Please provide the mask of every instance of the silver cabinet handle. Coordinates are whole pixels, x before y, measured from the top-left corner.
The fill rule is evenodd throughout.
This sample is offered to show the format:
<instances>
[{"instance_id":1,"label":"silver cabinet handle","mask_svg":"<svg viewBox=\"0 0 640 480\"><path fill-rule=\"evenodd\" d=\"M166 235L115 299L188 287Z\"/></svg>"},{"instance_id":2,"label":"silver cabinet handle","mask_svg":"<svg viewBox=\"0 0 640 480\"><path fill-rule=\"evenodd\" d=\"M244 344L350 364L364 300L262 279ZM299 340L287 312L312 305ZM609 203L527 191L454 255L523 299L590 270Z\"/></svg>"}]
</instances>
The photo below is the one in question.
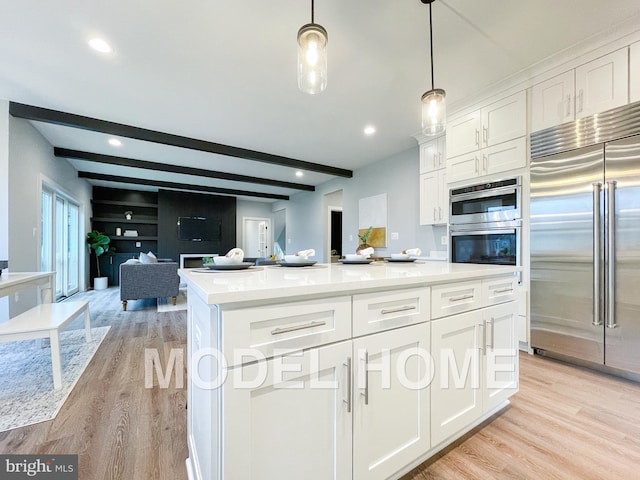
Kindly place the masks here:
<instances>
[{"instance_id":1,"label":"silver cabinet handle","mask_svg":"<svg viewBox=\"0 0 640 480\"><path fill-rule=\"evenodd\" d=\"M416 310L416 306L408 305L403 305L405 306L395 307L396 308L382 309L380 313L384 315L388 314L412 310Z\"/></svg>"},{"instance_id":2,"label":"silver cabinet handle","mask_svg":"<svg viewBox=\"0 0 640 480\"><path fill-rule=\"evenodd\" d=\"M570 113L571 101L571 97L572 96L568 95L566 97L566 116L569 116L571 112Z\"/></svg>"},{"instance_id":3,"label":"silver cabinet handle","mask_svg":"<svg viewBox=\"0 0 640 480\"><path fill-rule=\"evenodd\" d=\"M592 241L593 245L593 314L592 325L597 327L602 325L601 318L600 289L601 291L601 271L600 267L601 263L601 228L600 196L602 184L595 182L593 185L593 237Z\"/></svg>"},{"instance_id":4,"label":"silver cabinet handle","mask_svg":"<svg viewBox=\"0 0 640 480\"><path fill-rule=\"evenodd\" d=\"M513 292L513 288L511 287L506 287L508 288L497 289L499 290L494 290L494 293L500 293Z\"/></svg>"},{"instance_id":5,"label":"silver cabinet handle","mask_svg":"<svg viewBox=\"0 0 640 480\"><path fill-rule=\"evenodd\" d=\"M491 350L495 350L495 320L493 316L490 321L487 322L487 324L491 324L491 335L490 337L491 341L490 346Z\"/></svg>"},{"instance_id":6,"label":"silver cabinet handle","mask_svg":"<svg viewBox=\"0 0 640 480\"><path fill-rule=\"evenodd\" d=\"M347 361L342 365L345 365L347 369L347 401L343 400L347 405L347 412L351 414L352 406L352 358L347 356Z\"/></svg>"},{"instance_id":7,"label":"silver cabinet handle","mask_svg":"<svg viewBox=\"0 0 640 480\"><path fill-rule=\"evenodd\" d=\"M449 300L451 302L455 302L474 298L474 295L472 294L467 294L457 297L450 297Z\"/></svg>"},{"instance_id":8,"label":"silver cabinet handle","mask_svg":"<svg viewBox=\"0 0 640 480\"><path fill-rule=\"evenodd\" d=\"M440 151L438 154L438 164L441 168L442 166L442 154Z\"/></svg>"},{"instance_id":9,"label":"silver cabinet handle","mask_svg":"<svg viewBox=\"0 0 640 480\"><path fill-rule=\"evenodd\" d=\"M483 142L486 147L488 144L488 128L487 126L483 126Z\"/></svg>"},{"instance_id":10,"label":"silver cabinet handle","mask_svg":"<svg viewBox=\"0 0 640 480\"><path fill-rule=\"evenodd\" d=\"M433 220L436 221L436 207L434 207L433 210Z\"/></svg>"},{"instance_id":11,"label":"silver cabinet handle","mask_svg":"<svg viewBox=\"0 0 640 480\"><path fill-rule=\"evenodd\" d=\"M578 101L579 105L578 112L582 112L583 110L584 94L583 89L580 89L579 92L578 97Z\"/></svg>"},{"instance_id":12,"label":"silver cabinet handle","mask_svg":"<svg viewBox=\"0 0 640 480\"><path fill-rule=\"evenodd\" d=\"M312 321L312 322L305 324L282 328L277 328L271 331L271 335L278 335L290 332L321 326L326 325L326 321Z\"/></svg>"},{"instance_id":13,"label":"silver cabinet handle","mask_svg":"<svg viewBox=\"0 0 640 480\"><path fill-rule=\"evenodd\" d=\"M616 271L615 267L616 247L615 243L616 239L615 232L615 199L616 181L609 181L607 184L607 201L608 206L607 213L608 242L607 263L607 275L608 291L606 309L607 307L607 328L617 328L615 313L615 297L616 281L615 277Z\"/></svg>"},{"instance_id":14,"label":"silver cabinet handle","mask_svg":"<svg viewBox=\"0 0 640 480\"><path fill-rule=\"evenodd\" d=\"M483 170L486 175L487 172L487 156L485 155L483 155Z\"/></svg>"},{"instance_id":15,"label":"silver cabinet handle","mask_svg":"<svg viewBox=\"0 0 640 480\"><path fill-rule=\"evenodd\" d=\"M435 151L433 154L433 160L432 165L433 163L433 168L436 169L438 165L437 160L437 154Z\"/></svg>"},{"instance_id":16,"label":"silver cabinet handle","mask_svg":"<svg viewBox=\"0 0 640 480\"><path fill-rule=\"evenodd\" d=\"M364 356L364 362L365 362L364 366L365 372L365 386L364 391L365 392L361 393L364 397L364 405L368 405L369 399L369 383L368 362L369 358L368 353L368 351L365 351Z\"/></svg>"},{"instance_id":17,"label":"silver cabinet handle","mask_svg":"<svg viewBox=\"0 0 640 480\"><path fill-rule=\"evenodd\" d=\"M480 146L480 142L479 137L480 133L478 129L475 129L475 137L476 135L475 142L476 146L478 147Z\"/></svg>"},{"instance_id":18,"label":"silver cabinet handle","mask_svg":"<svg viewBox=\"0 0 640 480\"><path fill-rule=\"evenodd\" d=\"M443 216L442 218L442 208L440 207L438 207L439 215L439 220L442 220Z\"/></svg>"},{"instance_id":19,"label":"silver cabinet handle","mask_svg":"<svg viewBox=\"0 0 640 480\"><path fill-rule=\"evenodd\" d=\"M481 345L479 349L484 353L482 354L486 354L486 319L485 321L484 319L482 324L477 324L478 327L482 328L482 342L479 344Z\"/></svg>"},{"instance_id":20,"label":"silver cabinet handle","mask_svg":"<svg viewBox=\"0 0 640 480\"><path fill-rule=\"evenodd\" d=\"M474 157L475 163L475 173L479 173L479 159L476 157Z\"/></svg>"}]
</instances>

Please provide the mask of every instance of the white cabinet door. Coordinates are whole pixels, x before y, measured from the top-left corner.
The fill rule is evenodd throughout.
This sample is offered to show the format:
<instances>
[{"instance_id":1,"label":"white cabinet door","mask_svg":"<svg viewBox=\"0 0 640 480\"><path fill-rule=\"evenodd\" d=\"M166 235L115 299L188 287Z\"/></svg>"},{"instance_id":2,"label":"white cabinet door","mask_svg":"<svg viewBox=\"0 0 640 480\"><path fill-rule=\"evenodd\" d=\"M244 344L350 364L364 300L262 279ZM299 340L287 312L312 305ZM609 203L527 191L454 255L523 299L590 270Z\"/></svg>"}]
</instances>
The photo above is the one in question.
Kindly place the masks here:
<instances>
[{"instance_id":1,"label":"white cabinet door","mask_svg":"<svg viewBox=\"0 0 640 480\"><path fill-rule=\"evenodd\" d=\"M448 195L447 174L446 169L441 169L420 175L420 225L446 224L448 221Z\"/></svg>"},{"instance_id":2,"label":"white cabinet door","mask_svg":"<svg viewBox=\"0 0 640 480\"><path fill-rule=\"evenodd\" d=\"M236 368L230 371L224 386L225 423L224 427L223 480L254 480L269 479L288 480L311 479L315 480L338 479L352 479L352 430L350 364L352 349L351 340L327 346L308 350L303 354L281 357ZM239 381L247 382L243 389ZM255 380L256 385L248 385Z\"/></svg>"},{"instance_id":3,"label":"white cabinet door","mask_svg":"<svg viewBox=\"0 0 640 480\"><path fill-rule=\"evenodd\" d=\"M482 150L481 175L490 175L519 168L526 167L526 136L511 141L488 147Z\"/></svg>"},{"instance_id":4,"label":"white cabinet door","mask_svg":"<svg viewBox=\"0 0 640 480\"><path fill-rule=\"evenodd\" d=\"M420 175L420 225L432 225L437 223L438 205L438 176L437 172L433 171L432 172Z\"/></svg>"},{"instance_id":5,"label":"white cabinet door","mask_svg":"<svg viewBox=\"0 0 640 480\"><path fill-rule=\"evenodd\" d=\"M485 373L484 384L483 410L487 412L499 405L518 390L518 353L517 326L518 302L511 302L491 307L485 312L486 330L486 344L484 372Z\"/></svg>"},{"instance_id":6,"label":"white cabinet door","mask_svg":"<svg viewBox=\"0 0 640 480\"><path fill-rule=\"evenodd\" d=\"M483 324L481 311L476 310L440 319L431 322L432 354L435 364L435 376L431 388L431 444L435 447L446 439L469 425L482 415L482 391L480 387L480 377L481 359L479 351Z\"/></svg>"},{"instance_id":7,"label":"white cabinet door","mask_svg":"<svg viewBox=\"0 0 640 480\"><path fill-rule=\"evenodd\" d=\"M426 173L446 167L445 142L445 136L441 136L433 140L420 144L420 174Z\"/></svg>"},{"instance_id":8,"label":"white cabinet door","mask_svg":"<svg viewBox=\"0 0 640 480\"><path fill-rule=\"evenodd\" d=\"M533 86L532 91L531 118L531 129L533 132L561 124L570 121L574 120L574 71L571 70Z\"/></svg>"},{"instance_id":9,"label":"white cabinet door","mask_svg":"<svg viewBox=\"0 0 640 480\"><path fill-rule=\"evenodd\" d=\"M439 199L438 206L439 204L438 216L440 224L448 224L449 216L449 191L447 181L447 170L444 168L438 171L438 191Z\"/></svg>"},{"instance_id":10,"label":"white cabinet door","mask_svg":"<svg viewBox=\"0 0 640 480\"><path fill-rule=\"evenodd\" d=\"M630 46L630 59L629 63L630 67L629 78L630 78L629 93L630 96L629 101L634 102L640 101L640 42L636 42Z\"/></svg>"},{"instance_id":11,"label":"white cabinet door","mask_svg":"<svg viewBox=\"0 0 640 480\"><path fill-rule=\"evenodd\" d=\"M576 92L576 118L586 117L613 108L624 105L628 102L628 51L626 47L578 67L575 72Z\"/></svg>"},{"instance_id":12,"label":"white cabinet door","mask_svg":"<svg viewBox=\"0 0 640 480\"><path fill-rule=\"evenodd\" d=\"M481 111L477 110L466 115L447 122L446 145L446 150L448 157L453 157L477 150L481 147L480 141L481 121Z\"/></svg>"},{"instance_id":13,"label":"white cabinet door","mask_svg":"<svg viewBox=\"0 0 640 480\"><path fill-rule=\"evenodd\" d=\"M365 480L387 479L429 450L429 421L430 399L428 384L431 378L431 369L423 357L416 355L420 351L428 360L429 340L429 324L419 324L360 338L354 341L354 389L353 454L354 480Z\"/></svg>"},{"instance_id":14,"label":"white cabinet door","mask_svg":"<svg viewBox=\"0 0 640 480\"><path fill-rule=\"evenodd\" d=\"M522 91L500 100L482 108L481 112L482 134L482 146L487 147L491 146L526 135L526 91Z\"/></svg>"},{"instance_id":15,"label":"white cabinet door","mask_svg":"<svg viewBox=\"0 0 640 480\"><path fill-rule=\"evenodd\" d=\"M447 177L448 183L453 183L464 180L475 178L480 175L480 151L468 153L455 157L447 157Z\"/></svg>"}]
</instances>

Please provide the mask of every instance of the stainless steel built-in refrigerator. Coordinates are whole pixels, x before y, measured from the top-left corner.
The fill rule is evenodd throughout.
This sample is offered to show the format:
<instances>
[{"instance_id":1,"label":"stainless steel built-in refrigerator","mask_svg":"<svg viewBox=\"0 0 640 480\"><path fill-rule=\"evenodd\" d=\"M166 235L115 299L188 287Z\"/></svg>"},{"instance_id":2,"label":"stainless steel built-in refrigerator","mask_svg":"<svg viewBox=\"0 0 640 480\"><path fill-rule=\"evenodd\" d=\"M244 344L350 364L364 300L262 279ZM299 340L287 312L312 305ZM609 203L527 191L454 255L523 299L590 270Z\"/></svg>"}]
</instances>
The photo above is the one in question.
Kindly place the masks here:
<instances>
[{"instance_id":1,"label":"stainless steel built-in refrigerator","mask_svg":"<svg viewBox=\"0 0 640 480\"><path fill-rule=\"evenodd\" d=\"M533 134L531 138L532 155L531 168L531 346L545 353L600 366L615 373L629 372L635 377L640 371L640 104L633 104L592 117Z\"/></svg>"}]
</instances>

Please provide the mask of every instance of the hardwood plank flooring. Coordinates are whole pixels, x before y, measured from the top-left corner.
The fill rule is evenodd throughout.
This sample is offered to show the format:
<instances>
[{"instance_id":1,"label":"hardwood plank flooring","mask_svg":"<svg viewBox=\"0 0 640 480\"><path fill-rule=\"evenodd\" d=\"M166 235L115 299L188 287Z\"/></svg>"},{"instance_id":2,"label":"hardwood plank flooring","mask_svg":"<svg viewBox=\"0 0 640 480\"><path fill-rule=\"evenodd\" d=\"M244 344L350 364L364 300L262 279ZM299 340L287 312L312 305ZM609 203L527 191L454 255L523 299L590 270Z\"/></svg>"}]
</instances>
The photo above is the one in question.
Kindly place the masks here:
<instances>
[{"instance_id":1,"label":"hardwood plank flooring","mask_svg":"<svg viewBox=\"0 0 640 480\"><path fill-rule=\"evenodd\" d=\"M54 420L0 434L0 453L79 453L80 479L85 480L186 480L184 461L188 455L186 441L186 390L175 386L173 380L168 389L144 388L144 348L157 348L165 366L171 348L186 348L186 311L157 313L155 300L130 301L127 312L122 312L117 288L78 294L90 302L93 326L111 325L111 330L89 366ZM508 408L405 476L401 480L520 479L639 479L640 455L640 384L539 357L521 354L521 388ZM79 322L70 328L83 328Z\"/></svg>"}]
</instances>

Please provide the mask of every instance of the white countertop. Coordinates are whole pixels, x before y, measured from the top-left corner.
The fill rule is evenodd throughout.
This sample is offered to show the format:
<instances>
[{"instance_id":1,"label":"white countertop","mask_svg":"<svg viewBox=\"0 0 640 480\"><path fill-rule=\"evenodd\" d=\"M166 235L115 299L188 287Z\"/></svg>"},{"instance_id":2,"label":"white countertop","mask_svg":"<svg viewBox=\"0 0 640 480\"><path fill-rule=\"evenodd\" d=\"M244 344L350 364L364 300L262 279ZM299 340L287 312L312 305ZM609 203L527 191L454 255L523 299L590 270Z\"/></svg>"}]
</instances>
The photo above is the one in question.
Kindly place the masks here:
<instances>
[{"instance_id":1,"label":"white countertop","mask_svg":"<svg viewBox=\"0 0 640 480\"><path fill-rule=\"evenodd\" d=\"M257 266L246 270L228 271L205 270L201 268L189 269L180 269L178 273L189 289L189 294L196 294L208 304L228 304L266 301L270 300L336 293L345 294L368 290L389 289L475 279L513 273L521 271L521 267L471 264L456 264L444 262L414 263L398 263L374 262L367 265L319 264L309 267Z\"/></svg>"}]
</instances>

